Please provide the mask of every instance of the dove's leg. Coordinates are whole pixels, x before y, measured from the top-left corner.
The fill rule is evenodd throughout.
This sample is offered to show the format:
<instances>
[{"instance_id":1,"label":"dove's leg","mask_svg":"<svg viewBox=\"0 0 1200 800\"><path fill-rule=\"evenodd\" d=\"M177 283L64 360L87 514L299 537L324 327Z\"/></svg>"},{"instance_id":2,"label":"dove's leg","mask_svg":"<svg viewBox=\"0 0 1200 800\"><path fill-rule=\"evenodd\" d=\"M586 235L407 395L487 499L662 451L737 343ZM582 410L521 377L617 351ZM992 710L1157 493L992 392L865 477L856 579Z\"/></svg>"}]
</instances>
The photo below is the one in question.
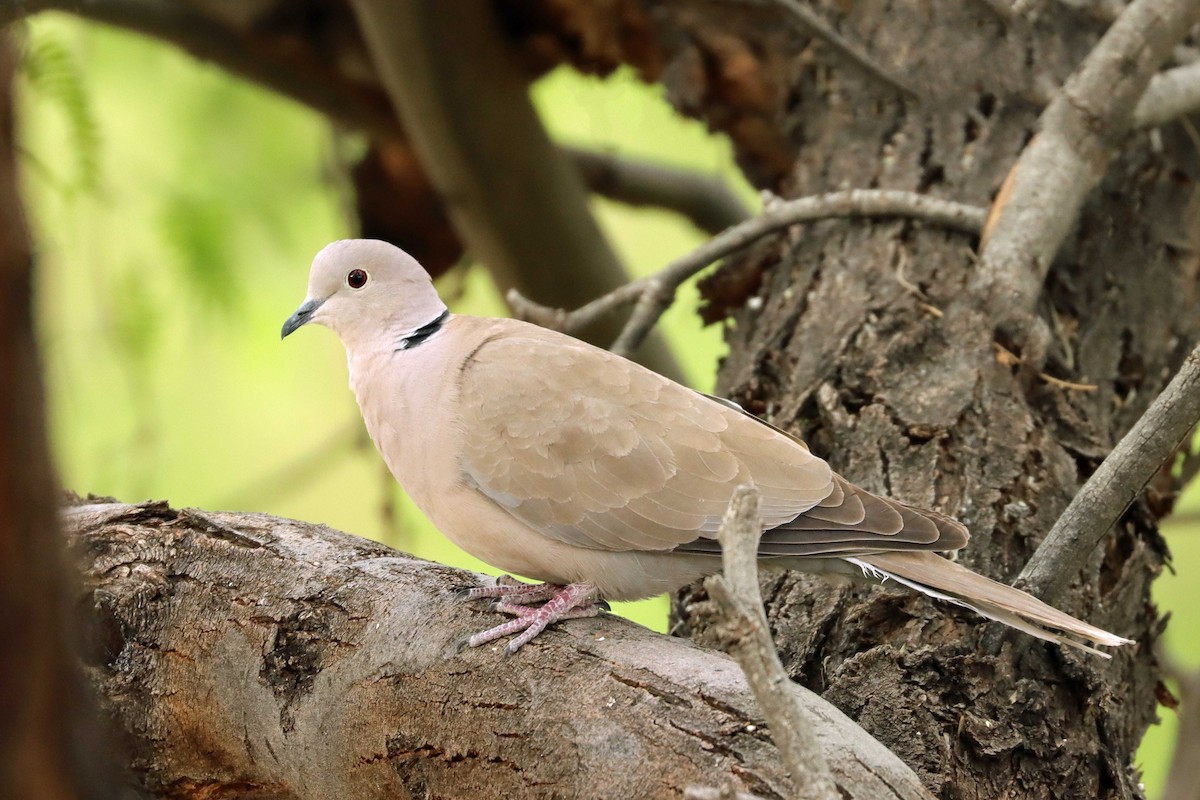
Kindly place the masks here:
<instances>
[{"instance_id":1,"label":"dove's leg","mask_svg":"<svg viewBox=\"0 0 1200 800\"><path fill-rule=\"evenodd\" d=\"M546 583L542 584L529 584L521 583L506 575L497 578L497 584L492 586L474 587L464 589L462 594L466 599L499 598L513 603L526 604L548 600L565 587L562 585Z\"/></svg>"},{"instance_id":2,"label":"dove's leg","mask_svg":"<svg viewBox=\"0 0 1200 800\"><path fill-rule=\"evenodd\" d=\"M597 616L603 609L594 586L580 583L561 586L554 584L511 586L482 587L476 597L501 597L494 609L516 615L515 619L474 635L466 643L473 647L522 631L505 648L509 654L514 653L553 623L560 620ZM541 607L532 607L524 604L548 598Z\"/></svg>"}]
</instances>

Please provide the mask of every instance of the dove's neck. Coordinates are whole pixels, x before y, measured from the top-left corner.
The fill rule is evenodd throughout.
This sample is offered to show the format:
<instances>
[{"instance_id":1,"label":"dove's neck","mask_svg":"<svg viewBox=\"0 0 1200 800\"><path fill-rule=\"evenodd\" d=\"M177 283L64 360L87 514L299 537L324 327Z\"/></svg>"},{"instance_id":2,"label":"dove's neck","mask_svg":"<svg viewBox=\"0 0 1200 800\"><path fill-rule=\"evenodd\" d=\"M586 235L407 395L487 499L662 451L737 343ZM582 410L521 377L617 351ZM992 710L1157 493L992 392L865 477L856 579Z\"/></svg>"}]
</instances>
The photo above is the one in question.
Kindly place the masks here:
<instances>
[{"instance_id":1,"label":"dove's neck","mask_svg":"<svg viewBox=\"0 0 1200 800\"><path fill-rule=\"evenodd\" d=\"M410 313L403 316L371 320L368 316L341 323L337 331L352 361L356 357L371 359L420 347L438 336L451 316L447 308L439 301L436 306L432 306L419 317Z\"/></svg>"},{"instance_id":2,"label":"dove's neck","mask_svg":"<svg viewBox=\"0 0 1200 800\"><path fill-rule=\"evenodd\" d=\"M449 309L443 308L440 314L427 323L400 336L396 343L396 350L407 350L422 344L441 331L450 314Z\"/></svg>"}]
</instances>

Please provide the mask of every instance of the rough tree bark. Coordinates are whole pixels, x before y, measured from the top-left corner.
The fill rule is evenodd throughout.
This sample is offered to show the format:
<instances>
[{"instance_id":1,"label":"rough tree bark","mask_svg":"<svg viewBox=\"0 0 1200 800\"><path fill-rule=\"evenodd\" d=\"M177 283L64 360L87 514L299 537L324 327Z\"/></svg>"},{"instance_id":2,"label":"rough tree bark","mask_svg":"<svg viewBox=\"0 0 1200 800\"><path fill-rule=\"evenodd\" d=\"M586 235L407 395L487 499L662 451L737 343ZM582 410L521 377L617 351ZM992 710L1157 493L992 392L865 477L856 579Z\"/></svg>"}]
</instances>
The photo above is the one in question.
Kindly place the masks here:
<instances>
[{"instance_id":1,"label":"rough tree bark","mask_svg":"<svg viewBox=\"0 0 1200 800\"><path fill-rule=\"evenodd\" d=\"M131 506L104 502L69 508L65 515L71 549L84 575L76 604L88 614L90 639L83 658L109 714L121 723L141 785L158 797L333 800L408 797L678 797L690 786L719 786L769 797L791 796L790 783L738 667L724 656L610 617L556 629L508 660L498 646L457 651L456 643L493 621L493 614L458 597L454 588L477 583L479 576L413 559L376 543L317 526L258 515L176 511L159 502ZM830 705L798 687L793 694L814 719L814 731L845 798L929 798L913 772Z\"/></svg>"}]
</instances>

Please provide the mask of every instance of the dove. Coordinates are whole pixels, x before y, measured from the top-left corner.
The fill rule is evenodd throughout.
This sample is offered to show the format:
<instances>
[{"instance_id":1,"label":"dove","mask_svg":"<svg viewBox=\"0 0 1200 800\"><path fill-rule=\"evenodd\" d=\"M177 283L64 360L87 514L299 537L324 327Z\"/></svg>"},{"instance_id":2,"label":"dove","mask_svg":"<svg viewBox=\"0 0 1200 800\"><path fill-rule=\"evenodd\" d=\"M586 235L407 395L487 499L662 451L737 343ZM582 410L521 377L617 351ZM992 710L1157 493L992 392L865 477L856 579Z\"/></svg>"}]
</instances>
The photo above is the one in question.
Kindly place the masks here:
<instances>
[{"instance_id":1,"label":"dove","mask_svg":"<svg viewBox=\"0 0 1200 800\"><path fill-rule=\"evenodd\" d=\"M347 353L349 380L368 432L396 480L435 526L460 548L499 570L543 582L531 585L507 578L466 592L467 598L493 598L493 608L514 618L468 638L472 647L506 637L510 655L557 621L599 614L608 600L636 600L668 592L721 569L718 526L736 487L752 484L760 495L759 559L775 566L894 583L967 608L1040 638L1107 656L1093 646L1128 645L1131 641L1085 623L1017 589L997 583L939 555L967 545L967 528L946 515L872 494L838 475L799 439L747 413L735 404L693 391L627 359L558 332L516 320L451 314L421 264L393 245L377 240L341 240L322 248L312 263L306 299L282 327L282 338L311 322L336 332Z\"/></svg>"}]
</instances>

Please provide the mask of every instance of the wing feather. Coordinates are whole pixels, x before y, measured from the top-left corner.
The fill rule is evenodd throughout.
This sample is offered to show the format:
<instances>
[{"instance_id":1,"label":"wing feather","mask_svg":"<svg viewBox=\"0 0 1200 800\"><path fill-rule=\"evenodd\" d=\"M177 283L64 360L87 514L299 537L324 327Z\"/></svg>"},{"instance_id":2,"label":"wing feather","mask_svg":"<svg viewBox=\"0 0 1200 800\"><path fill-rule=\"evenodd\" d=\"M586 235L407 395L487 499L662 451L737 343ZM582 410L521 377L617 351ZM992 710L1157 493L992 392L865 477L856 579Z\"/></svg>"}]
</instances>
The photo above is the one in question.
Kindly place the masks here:
<instances>
[{"instance_id":1,"label":"wing feather","mask_svg":"<svg viewBox=\"0 0 1200 800\"><path fill-rule=\"evenodd\" d=\"M607 550L674 550L697 553L719 553L715 535L735 486L751 482L761 491L762 557L802 557L919 549L951 550L966 542L966 530L951 519L872 495L838 477L798 439L745 413L736 404L700 395L614 355L553 332L514 321L508 333L492 337L472 353L460 370L462 449L458 456L463 479L511 515L547 536L575 546Z\"/></svg>"}]
</instances>

